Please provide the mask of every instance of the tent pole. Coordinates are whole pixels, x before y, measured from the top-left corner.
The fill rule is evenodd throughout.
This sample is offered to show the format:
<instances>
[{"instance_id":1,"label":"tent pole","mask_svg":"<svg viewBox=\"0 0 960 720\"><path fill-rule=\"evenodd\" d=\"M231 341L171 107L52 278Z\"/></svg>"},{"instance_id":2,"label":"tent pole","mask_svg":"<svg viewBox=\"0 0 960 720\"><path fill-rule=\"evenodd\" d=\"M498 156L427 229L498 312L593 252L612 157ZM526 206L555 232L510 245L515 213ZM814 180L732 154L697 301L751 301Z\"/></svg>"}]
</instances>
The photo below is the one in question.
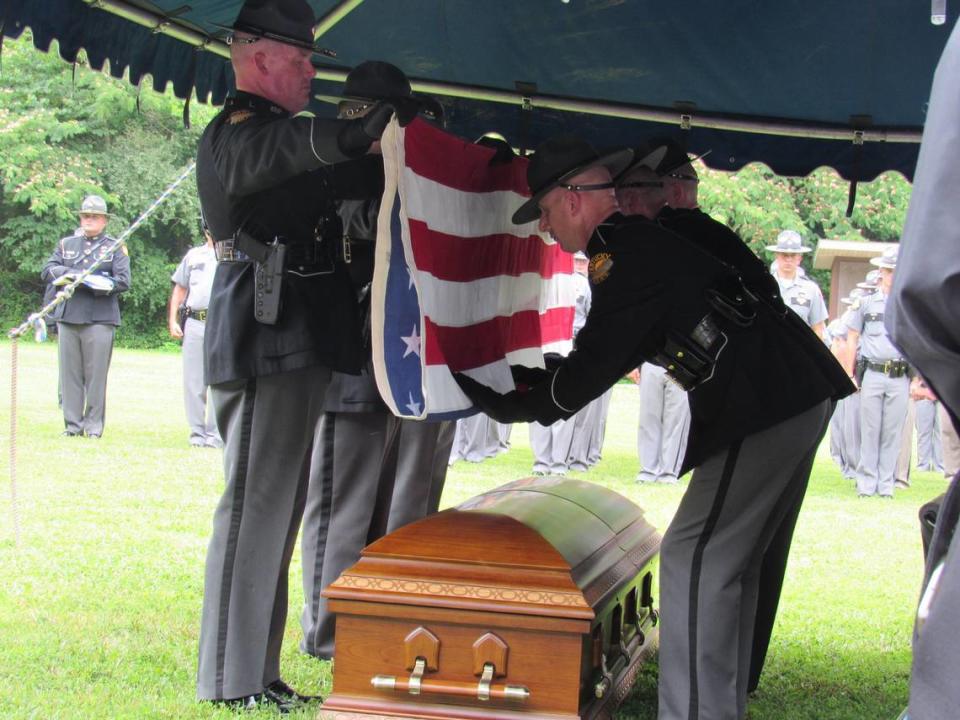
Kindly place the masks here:
<instances>
[{"instance_id":1,"label":"tent pole","mask_svg":"<svg viewBox=\"0 0 960 720\"><path fill-rule=\"evenodd\" d=\"M363 0L343 0L320 19L314 29L314 36L316 40L326 33L363 2Z\"/></svg>"}]
</instances>

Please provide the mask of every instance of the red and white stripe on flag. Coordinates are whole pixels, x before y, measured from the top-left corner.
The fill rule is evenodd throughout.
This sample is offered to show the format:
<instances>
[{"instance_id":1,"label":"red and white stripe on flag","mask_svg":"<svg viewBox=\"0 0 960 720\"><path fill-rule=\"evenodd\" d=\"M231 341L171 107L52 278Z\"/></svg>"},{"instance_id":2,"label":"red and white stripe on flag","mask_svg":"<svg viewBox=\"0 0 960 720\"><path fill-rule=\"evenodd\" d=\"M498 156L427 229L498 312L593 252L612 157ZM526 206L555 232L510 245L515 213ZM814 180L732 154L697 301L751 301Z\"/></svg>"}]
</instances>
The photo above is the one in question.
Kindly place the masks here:
<instances>
[{"instance_id":1,"label":"red and white stripe on flag","mask_svg":"<svg viewBox=\"0 0 960 720\"><path fill-rule=\"evenodd\" d=\"M529 195L526 183L526 159L518 158L507 164L490 165L494 151L455 137L418 119L401 129L394 119L381 139L385 173L385 189L378 222L376 260L372 291L372 337L375 374L380 391L391 410L399 416L436 419L470 415L471 404L454 380L451 372L462 372L504 393L514 388L509 365L543 367L544 352L568 353L571 343L575 298L572 256L538 231L536 222L515 226L509 218Z\"/></svg>"}]
</instances>

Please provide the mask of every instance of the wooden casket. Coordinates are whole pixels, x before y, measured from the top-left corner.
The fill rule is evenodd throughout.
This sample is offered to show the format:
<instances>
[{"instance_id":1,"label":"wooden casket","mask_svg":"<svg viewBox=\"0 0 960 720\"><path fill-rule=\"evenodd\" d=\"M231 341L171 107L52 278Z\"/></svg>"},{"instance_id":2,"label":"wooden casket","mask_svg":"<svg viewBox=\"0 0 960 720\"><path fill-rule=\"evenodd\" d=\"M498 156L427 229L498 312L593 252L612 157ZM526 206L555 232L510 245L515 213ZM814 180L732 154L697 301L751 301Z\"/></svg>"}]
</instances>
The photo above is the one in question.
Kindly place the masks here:
<instances>
[{"instance_id":1,"label":"wooden casket","mask_svg":"<svg viewBox=\"0 0 960 720\"><path fill-rule=\"evenodd\" d=\"M607 718L626 695L643 661L656 646L655 576L660 537L635 504L612 491L591 483L556 477L517 480L394 532L367 546L359 561L323 592L337 615L333 691L320 712L328 720L380 716L436 718Z\"/></svg>"}]
</instances>

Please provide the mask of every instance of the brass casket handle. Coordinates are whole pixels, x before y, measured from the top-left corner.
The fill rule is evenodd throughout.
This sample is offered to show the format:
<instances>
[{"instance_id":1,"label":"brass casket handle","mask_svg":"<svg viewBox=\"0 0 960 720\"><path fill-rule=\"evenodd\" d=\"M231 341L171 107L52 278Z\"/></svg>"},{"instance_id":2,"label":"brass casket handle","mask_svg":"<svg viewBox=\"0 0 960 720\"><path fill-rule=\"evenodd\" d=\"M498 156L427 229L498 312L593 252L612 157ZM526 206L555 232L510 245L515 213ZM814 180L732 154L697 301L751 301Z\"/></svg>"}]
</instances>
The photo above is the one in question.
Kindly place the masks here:
<instances>
[{"instance_id":1,"label":"brass casket handle","mask_svg":"<svg viewBox=\"0 0 960 720\"><path fill-rule=\"evenodd\" d=\"M506 684L499 685L492 682L496 670L492 662L485 665L479 683L475 684L468 682L435 680L424 677L425 661L419 658L409 679L398 678L395 676L377 675L371 678L371 683L376 690L406 692L412 695L431 694L440 694L473 697L485 702L491 699L525 702L531 694L526 686Z\"/></svg>"}]
</instances>

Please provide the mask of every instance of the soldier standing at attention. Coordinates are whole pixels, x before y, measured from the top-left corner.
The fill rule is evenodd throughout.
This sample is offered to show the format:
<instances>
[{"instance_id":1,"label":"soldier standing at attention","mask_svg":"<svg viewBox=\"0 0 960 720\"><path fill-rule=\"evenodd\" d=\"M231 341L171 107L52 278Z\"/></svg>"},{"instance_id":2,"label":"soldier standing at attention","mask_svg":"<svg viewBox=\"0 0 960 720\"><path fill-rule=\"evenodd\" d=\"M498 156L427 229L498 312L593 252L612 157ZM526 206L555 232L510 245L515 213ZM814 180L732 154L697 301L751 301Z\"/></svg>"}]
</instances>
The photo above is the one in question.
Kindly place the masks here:
<instances>
[{"instance_id":1,"label":"soldier standing at attention","mask_svg":"<svg viewBox=\"0 0 960 720\"><path fill-rule=\"evenodd\" d=\"M89 195L83 201L79 212L81 231L62 239L40 274L43 280L54 285L64 285L98 262L98 269L76 288L74 295L56 309L54 317L58 325L59 370L65 428L62 434L69 437L80 436L97 439L104 433L106 386L116 328L120 325L119 294L129 289L131 280L129 258L125 246L114 252L107 252L115 240L105 233L109 216L105 201L99 195Z\"/></svg>"},{"instance_id":2,"label":"soldier standing at attention","mask_svg":"<svg viewBox=\"0 0 960 720\"><path fill-rule=\"evenodd\" d=\"M223 443L217 430L212 407L208 409L208 387L204 381L203 348L208 304L217 262L214 249L213 239L205 220L201 217L201 227L205 240L204 244L190 249L181 261L171 278L173 285L168 306L168 330L172 338L182 340L183 389L186 418L190 429L189 442L192 447L222 447Z\"/></svg>"},{"instance_id":3,"label":"soldier standing at attention","mask_svg":"<svg viewBox=\"0 0 960 720\"><path fill-rule=\"evenodd\" d=\"M801 235L793 230L783 230L778 236L775 244L765 248L776 255L776 269L773 273L778 282L784 303L807 323L819 337L823 337L825 322L828 316L827 310L821 290L816 283L800 274L800 265L803 254L810 252L811 248L803 245Z\"/></svg>"},{"instance_id":4,"label":"soldier standing at attention","mask_svg":"<svg viewBox=\"0 0 960 720\"><path fill-rule=\"evenodd\" d=\"M379 156L371 156L335 166L332 171L338 194L338 214L342 222L343 240L351 248L348 269L361 312L367 360L362 375L334 372L323 403L323 413L311 461L313 467L306 502L301 543L305 602L301 616L303 632L302 651L322 659L332 659L335 641L335 618L321 592L359 559L361 550L368 544L403 525L436 512L442 495L454 433L454 423L417 421L394 416L383 401L374 378L369 344L370 292L373 279L377 218L384 185L383 161ZM413 94L408 79L398 67L382 61L367 61L350 70L344 86L344 97L338 105L338 117L364 118L383 98L406 98L412 102L429 101Z\"/></svg>"},{"instance_id":5,"label":"soldier standing at attention","mask_svg":"<svg viewBox=\"0 0 960 720\"><path fill-rule=\"evenodd\" d=\"M342 239L329 166L379 150L377 143L396 106L388 102L377 103L362 120L323 120L298 113L307 106L314 74L314 12L306 0L246 0L233 26L229 42L237 90L207 127L199 143L196 170L201 207L215 241L218 262L208 312L205 339L205 374L224 441L225 491L216 509L206 563L197 682L198 698L246 708L269 705L286 711L306 700L280 678L280 654L288 606L288 569L301 521L311 468L310 461L331 370L359 373L364 361L356 298L346 268L335 252ZM411 119L405 111L399 113L401 124Z\"/></svg>"},{"instance_id":6,"label":"soldier standing at attention","mask_svg":"<svg viewBox=\"0 0 960 720\"><path fill-rule=\"evenodd\" d=\"M891 341L884 325L884 314L897 260L897 248L893 247L869 262L880 268L880 283L876 292L864 296L856 307L851 309L845 319L848 329L848 343L852 348L859 347L859 352L864 368L860 389L860 413L861 437L859 459L857 470L857 492L860 497L878 495L885 497L893 497L896 469L909 396L909 365ZM851 356L847 368L850 375L854 375L854 364Z\"/></svg>"}]
</instances>

